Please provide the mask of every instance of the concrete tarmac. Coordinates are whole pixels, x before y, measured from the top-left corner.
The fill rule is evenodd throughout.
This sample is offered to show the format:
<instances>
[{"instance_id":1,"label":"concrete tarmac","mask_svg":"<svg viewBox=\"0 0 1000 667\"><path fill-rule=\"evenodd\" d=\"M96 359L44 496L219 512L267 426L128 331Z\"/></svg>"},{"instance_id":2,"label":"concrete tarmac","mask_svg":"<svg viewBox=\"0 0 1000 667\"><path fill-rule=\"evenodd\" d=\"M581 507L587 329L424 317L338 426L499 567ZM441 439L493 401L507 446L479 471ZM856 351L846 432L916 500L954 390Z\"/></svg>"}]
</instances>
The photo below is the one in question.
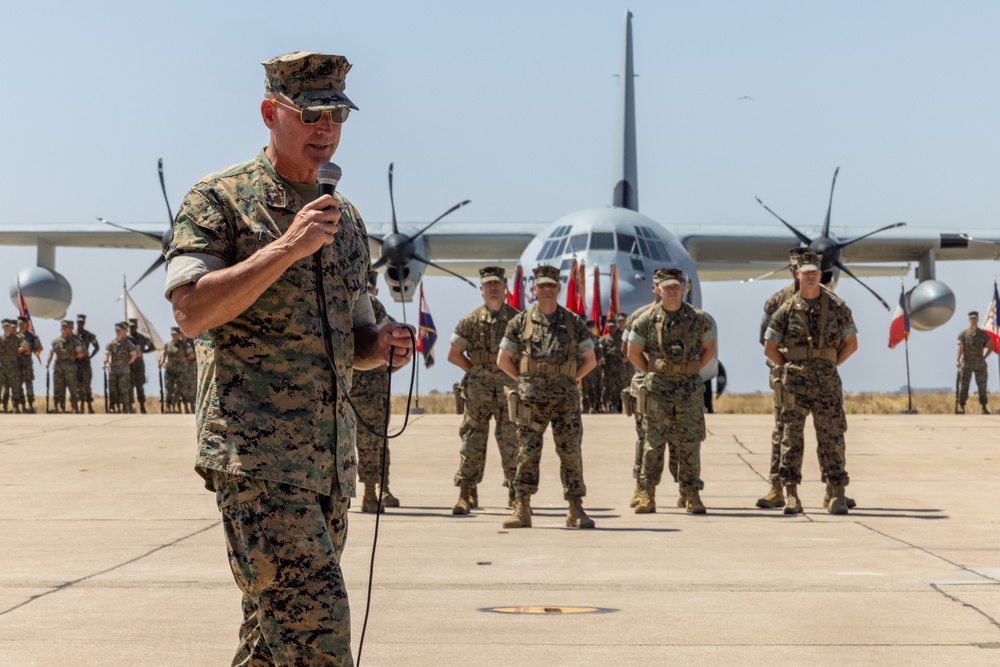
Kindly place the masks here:
<instances>
[{"instance_id":1,"label":"concrete tarmac","mask_svg":"<svg viewBox=\"0 0 1000 667\"><path fill-rule=\"evenodd\" d=\"M585 507L598 524L595 531L566 530L557 458L548 435L532 529L504 530L500 525L508 513L497 453L492 443L478 511L464 517L450 514L458 493L452 482L458 462L457 416L415 416L406 434L392 444L391 488L403 504L381 516L363 666L608 665L1000 665L1000 447L996 416L850 416L848 436L849 494L858 504L846 517L824 512L813 435L808 434L802 496L806 511L796 517L754 507L767 487L771 423L769 416L710 415L701 454L707 516L691 516L673 507L677 486L665 481L659 488L657 514L636 515L629 508L634 437L631 419L612 415L584 416ZM194 418L181 415L1 415L0 431L0 666L219 666L230 662L241 617L238 591L229 572L218 511L194 470ZM361 634L375 517L353 508L343 566L352 602L355 654Z\"/></svg>"}]
</instances>

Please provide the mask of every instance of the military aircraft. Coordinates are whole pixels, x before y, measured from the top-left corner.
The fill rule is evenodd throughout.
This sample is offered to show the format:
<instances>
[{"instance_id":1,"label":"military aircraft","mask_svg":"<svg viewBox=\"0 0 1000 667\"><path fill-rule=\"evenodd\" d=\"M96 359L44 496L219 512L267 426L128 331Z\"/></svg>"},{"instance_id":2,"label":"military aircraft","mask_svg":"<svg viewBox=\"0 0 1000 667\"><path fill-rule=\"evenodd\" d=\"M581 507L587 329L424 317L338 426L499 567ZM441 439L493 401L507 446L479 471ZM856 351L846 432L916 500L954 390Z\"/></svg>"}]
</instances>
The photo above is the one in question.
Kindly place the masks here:
<instances>
[{"instance_id":1,"label":"military aircraft","mask_svg":"<svg viewBox=\"0 0 1000 667\"><path fill-rule=\"evenodd\" d=\"M551 222L470 223L445 221L422 225L393 221L368 224L373 260L383 271L394 300L410 302L423 275L475 276L484 264L500 264L511 269L520 264L525 270L524 288L531 287L530 270L540 264L559 265L567 276L574 259L586 265L589 281L595 266L599 272L598 284L588 283L584 302L590 305L594 288L600 289L602 313L608 310L612 264L618 269L620 310L629 311L649 301L652 268L675 267L682 269L690 281L688 301L701 306L701 280L748 280L769 272L782 279L789 247L808 244L822 251L825 279L834 285L842 273L849 277L903 274L907 263L916 263L919 283L908 294L911 325L925 331L946 323L955 310L955 296L948 286L934 278L936 261L1000 259L1000 238L994 230L969 230L944 233L912 232L895 223L874 231L835 227L831 224L833 188L822 228L811 236L777 216L783 226L665 226L639 212L631 11L624 18L615 161L619 176L612 189L610 206L578 210ZM11 288L12 299L20 287L35 317L63 318L73 294L69 282L56 271L55 250L57 246L158 249L169 239L169 228L155 223L131 224L126 228L96 221L90 224L0 226L0 245L36 245L37 265L21 270Z\"/></svg>"}]
</instances>

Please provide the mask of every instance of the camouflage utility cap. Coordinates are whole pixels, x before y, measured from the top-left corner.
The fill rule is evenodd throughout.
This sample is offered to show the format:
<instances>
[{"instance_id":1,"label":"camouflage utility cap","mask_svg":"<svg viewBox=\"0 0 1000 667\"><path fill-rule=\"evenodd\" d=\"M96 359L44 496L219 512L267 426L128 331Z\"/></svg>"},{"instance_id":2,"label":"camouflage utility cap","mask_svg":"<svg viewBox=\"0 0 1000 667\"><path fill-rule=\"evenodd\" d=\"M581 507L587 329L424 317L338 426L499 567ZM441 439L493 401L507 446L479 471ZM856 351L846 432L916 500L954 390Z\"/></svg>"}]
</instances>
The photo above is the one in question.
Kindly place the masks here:
<instances>
[{"instance_id":1,"label":"camouflage utility cap","mask_svg":"<svg viewBox=\"0 0 1000 667\"><path fill-rule=\"evenodd\" d=\"M491 266L487 266L479 270L481 284L485 284L489 282L500 281L506 282L505 270L501 267Z\"/></svg>"},{"instance_id":2,"label":"camouflage utility cap","mask_svg":"<svg viewBox=\"0 0 1000 667\"><path fill-rule=\"evenodd\" d=\"M533 273L535 284L559 284L559 270L557 267L548 265L543 265L536 267L533 271Z\"/></svg>"},{"instance_id":3,"label":"camouflage utility cap","mask_svg":"<svg viewBox=\"0 0 1000 667\"><path fill-rule=\"evenodd\" d=\"M683 280L683 273L680 269L672 268L661 268L654 270L654 284L660 287L672 285L680 285Z\"/></svg>"},{"instance_id":4,"label":"camouflage utility cap","mask_svg":"<svg viewBox=\"0 0 1000 667\"><path fill-rule=\"evenodd\" d=\"M181 332L180 327L176 326L174 326L170 328L171 335L172 334L180 334Z\"/></svg>"},{"instance_id":5,"label":"camouflage utility cap","mask_svg":"<svg viewBox=\"0 0 1000 667\"><path fill-rule=\"evenodd\" d=\"M970 318L974 317L978 319L979 315L978 311L970 311L968 315Z\"/></svg>"},{"instance_id":6,"label":"camouflage utility cap","mask_svg":"<svg viewBox=\"0 0 1000 667\"><path fill-rule=\"evenodd\" d=\"M85 314L78 314L76 317L77 321L85 321L87 317Z\"/></svg>"},{"instance_id":7,"label":"camouflage utility cap","mask_svg":"<svg viewBox=\"0 0 1000 667\"><path fill-rule=\"evenodd\" d=\"M15 321L11 319L5 318L0 322L4 326L11 326L15 325Z\"/></svg>"},{"instance_id":8,"label":"camouflage utility cap","mask_svg":"<svg viewBox=\"0 0 1000 667\"><path fill-rule=\"evenodd\" d=\"M809 249L805 249L800 256L798 269L802 272L821 271L820 266L823 256Z\"/></svg>"},{"instance_id":9,"label":"camouflage utility cap","mask_svg":"<svg viewBox=\"0 0 1000 667\"><path fill-rule=\"evenodd\" d=\"M355 110L359 109L344 93L346 77L352 66L344 56L322 54L311 52L299 51L282 55L262 62L266 72L265 87L267 91L280 94L300 108L322 108L345 107Z\"/></svg>"},{"instance_id":10,"label":"camouflage utility cap","mask_svg":"<svg viewBox=\"0 0 1000 667\"><path fill-rule=\"evenodd\" d=\"M128 320L128 324L137 326L138 322L138 318L129 318Z\"/></svg>"},{"instance_id":11,"label":"camouflage utility cap","mask_svg":"<svg viewBox=\"0 0 1000 667\"><path fill-rule=\"evenodd\" d=\"M61 326L63 327L67 327L72 328L74 323L70 320L62 320L61 322Z\"/></svg>"},{"instance_id":12,"label":"camouflage utility cap","mask_svg":"<svg viewBox=\"0 0 1000 667\"><path fill-rule=\"evenodd\" d=\"M16 318L16 322L20 323L23 322L27 323L27 317L23 316L19 316Z\"/></svg>"},{"instance_id":13,"label":"camouflage utility cap","mask_svg":"<svg viewBox=\"0 0 1000 667\"><path fill-rule=\"evenodd\" d=\"M798 247L789 249L789 262L792 267L797 267L800 262L802 254L809 249Z\"/></svg>"},{"instance_id":14,"label":"camouflage utility cap","mask_svg":"<svg viewBox=\"0 0 1000 667\"><path fill-rule=\"evenodd\" d=\"M123 330L128 328L128 326L126 322L122 321L115 324L115 328L117 329L121 329Z\"/></svg>"}]
</instances>

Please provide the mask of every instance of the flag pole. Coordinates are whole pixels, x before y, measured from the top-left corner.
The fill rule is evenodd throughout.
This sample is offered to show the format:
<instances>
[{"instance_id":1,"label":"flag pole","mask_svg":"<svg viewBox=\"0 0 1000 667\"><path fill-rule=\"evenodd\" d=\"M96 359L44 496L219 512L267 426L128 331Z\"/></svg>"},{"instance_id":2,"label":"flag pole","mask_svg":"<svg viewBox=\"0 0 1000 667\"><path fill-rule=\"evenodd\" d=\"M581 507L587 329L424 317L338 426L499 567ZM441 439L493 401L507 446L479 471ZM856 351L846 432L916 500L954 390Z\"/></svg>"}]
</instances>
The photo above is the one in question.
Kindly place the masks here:
<instances>
[{"instance_id":1,"label":"flag pole","mask_svg":"<svg viewBox=\"0 0 1000 667\"><path fill-rule=\"evenodd\" d=\"M910 373L910 369L908 349L908 338L904 340L904 347L906 363L908 400L908 408L903 414L917 414L912 405L912 395Z\"/></svg>"},{"instance_id":2,"label":"flag pole","mask_svg":"<svg viewBox=\"0 0 1000 667\"><path fill-rule=\"evenodd\" d=\"M995 274L994 279L994 310L992 328L994 334L997 335L1000 331L1000 326L998 326L998 318L1000 318L1000 303L997 302L998 292L997 277ZM998 378L1000 378L1000 349L996 349L1000 346L994 345L994 353L997 358L998 374ZM993 414L1000 414L1000 410L995 409Z\"/></svg>"}]
</instances>

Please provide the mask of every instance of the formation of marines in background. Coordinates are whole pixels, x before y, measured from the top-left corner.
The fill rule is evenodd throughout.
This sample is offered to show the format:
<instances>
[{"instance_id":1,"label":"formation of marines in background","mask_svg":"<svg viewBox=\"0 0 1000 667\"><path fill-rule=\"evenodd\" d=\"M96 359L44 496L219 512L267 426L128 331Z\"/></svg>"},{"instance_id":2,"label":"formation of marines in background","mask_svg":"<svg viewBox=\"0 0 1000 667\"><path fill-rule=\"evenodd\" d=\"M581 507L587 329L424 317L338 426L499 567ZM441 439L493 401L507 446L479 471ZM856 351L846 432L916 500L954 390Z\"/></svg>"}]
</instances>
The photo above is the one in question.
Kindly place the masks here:
<instances>
[{"instance_id":1,"label":"formation of marines in background","mask_svg":"<svg viewBox=\"0 0 1000 667\"><path fill-rule=\"evenodd\" d=\"M75 320L60 321L60 335L51 342L45 362L46 381L45 412L95 414L92 360L101 350L97 336L86 328L86 315L80 313ZM138 319L116 323L116 336L105 348L104 373L105 412L122 413L146 412L144 353L156 351L152 340L138 331ZM34 362L42 364L43 345L37 334L29 329L27 317L3 319L3 334L0 338L0 404L3 412L32 414L42 411L34 392L35 373ZM182 336L178 327L171 327L172 340L165 345L157 367L164 370L166 385L161 384L162 410L166 412L194 412L197 369L192 341Z\"/></svg>"}]
</instances>

